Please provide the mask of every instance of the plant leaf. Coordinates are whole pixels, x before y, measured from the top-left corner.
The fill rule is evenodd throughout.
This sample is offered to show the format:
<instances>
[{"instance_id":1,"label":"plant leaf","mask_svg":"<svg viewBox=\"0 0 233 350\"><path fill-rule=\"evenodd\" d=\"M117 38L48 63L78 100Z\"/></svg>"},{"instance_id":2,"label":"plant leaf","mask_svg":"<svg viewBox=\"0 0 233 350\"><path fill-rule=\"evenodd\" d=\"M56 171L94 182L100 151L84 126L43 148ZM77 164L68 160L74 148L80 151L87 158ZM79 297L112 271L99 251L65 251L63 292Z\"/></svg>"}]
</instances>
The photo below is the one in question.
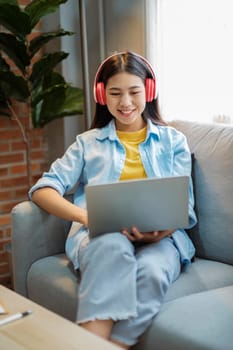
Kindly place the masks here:
<instances>
[{"instance_id":1,"label":"plant leaf","mask_svg":"<svg viewBox=\"0 0 233 350\"><path fill-rule=\"evenodd\" d=\"M30 20L28 14L24 13L20 8L18 5L10 4L0 1L0 24L8 30L17 36L20 40L25 40L26 35L28 35L31 31Z\"/></svg>"},{"instance_id":2,"label":"plant leaf","mask_svg":"<svg viewBox=\"0 0 233 350\"><path fill-rule=\"evenodd\" d=\"M67 2L67 0L34 0L25 7L25 12L29 15L30 19L31 27L34 28L34 27L42 17L56 11L58 7L62 4Z\"/></svg>"},{"instance_id":3,"label":"plant leaf","mask_svg":"<svg viewBox=\"0 0 233 350\"><path fill-rule=\"evenodd\" d=\"M66 85L65 81L64 83L50 85L47 89L43 88L42 89L40 85L36 90L36 95L35 93L33 97L31 102L32 112L32 119L34 127L41 124L40 120L41 116L41 109L43 105L43 101L49 98L49 96L54 96L60 94L60 97L66 86Z\"/></svg>"},{"instance_id":4,"label":"plant leaf","mask_svg":"<svg viewBox=\"0 0 233 350\"><path fill-rule=\"evenodd\" d=\"M0 78L1 86L4 92L5 97L8 98L12 97L20 101L24 101L28 98L30 94L27 83L22 77L16 75L10 71L0 71Z\"/></svg>"},{"instance_id":5,"label":"plant leaf","mask_svg":"<svg viewBox=\"0 0 233 350\"><path fill-rule=\"evenodd\" d=\"M4 4L8 4L18 6L18 1L16 0L0 0L0 5Z\"/></svg>"},{"instance_id":6,"label":"plant leaf","mask_svg":"<svg viewBox=\"0 0 233 350\"><path fill-rule=\"evenodd\" d=\"M29 51L30 51L31 57L44 45L48 43L49 41L54 39L58 37L69 35L73 35L74 33L75 32L66 31L62 29L59 30L54 32L50 32L44 33L40 35L35 38L30 42Z\"/></svg>"},{"instance_id":7,"label":"plant leaf","mask_svg":"<svg viewBox=\"0 0 233 350\"><path fill-rule=\"evenodd\" d=\"M32 90L31 95L32 106L36 105L41 99L40 95L45 93L48 89L52 88L57 85L66 85L66 82L62 75L56 72L50 71L50 73L46 74L46 75L43 80L42 84L38 84L38 86L34 89Z\"/></svg>"},{"instance_id":8,"label":"plant leaf","mask_svg":"<svg viewBox=\"0 0 233 350\"><path fill-rule=\"evenodd\" d=\"M68 57L69 54L65 52L54 52L56 53L52 53L45 55L38 61L34 64L31 76L30 75L30 80L32 83L34 88L42 81L45 75L50 73L50 71L54 69L58 63L59 63L63 60Z\"/></svg>"},{"instance_id":9,"label":"plant leaf","mask_svg":"<svg viewBox=\"0 0 233 350\"><path fill-rule=\"evenodd\" d=\"M17 67L21 70L24 75L25 73L25 68L30 64L30 60L27 54L27 50L25 45L23 41L19 41L14 35L6 33L0 33L0 48L13 60Z\"/></svg>"},{"instance_id":10,"label":"plant leaf","mask_svg":"<svg viewBox=\"0 0 233 350\"><path fill-rule=\"evenodd\" d=\"M83 92L81 89L73 87L69 85L64 86L60 86L54 89L52 89L44 99L42 103L42 100L37 106L33 108L33 123L34 127L42 127L50 122L55 119L61 118L65 116L69 116L77 114L83 114Z\"/></svg>"},{"instance_id":11,"label":"plant leaf","mask_svg":"<svg viewBox=\"0 0 233 350\"><path fill-rule=\"evenodd\" d=\"M33 108L40 102L45 99L52 93L59 90L60 91L65 88L66 88L67 84L66 83L62 83L60 84L55 84L52 86L51 86L46 89L40 89L38 93L35 95L34 95L32 100L31 105Z\"/></svg>"},{"instance_id":12,"label":"plant leaf","mask_svg":"<svg viewBox=\"0 0 233 350\"><path fill-rule=\"evenodd\" d=\"M12 102L6 97L5 92L5 90L4 83L0 81L0 117L3 116L11 117L11 111L9 110L8 103L10 104Z\"/></svg>"},{"instance_id":13,"label":"plant leaf","mask_svg":"<svg viewBox=\"0 0 233 350\"><path fill-rule=\"evenodd\" d=\"M66 85L66 82L64 78L60 73L51 71L50 74L47 74L43 82L43 88L48 88L55 85L61 84Z\"/></svg>"}]
</instances>

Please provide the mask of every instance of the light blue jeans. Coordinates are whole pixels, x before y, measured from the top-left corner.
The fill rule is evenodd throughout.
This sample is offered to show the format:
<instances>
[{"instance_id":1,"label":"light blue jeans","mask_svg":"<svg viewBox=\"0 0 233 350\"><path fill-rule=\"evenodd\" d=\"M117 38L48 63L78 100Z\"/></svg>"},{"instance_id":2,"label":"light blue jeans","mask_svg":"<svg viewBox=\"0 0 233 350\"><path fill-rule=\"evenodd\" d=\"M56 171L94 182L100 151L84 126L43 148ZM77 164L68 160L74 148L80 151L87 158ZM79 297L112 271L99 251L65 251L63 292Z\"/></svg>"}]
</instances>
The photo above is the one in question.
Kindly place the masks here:
<instances>
[{"instance_id":1,"label":"light blue jeans","mask_svg":"<svg viewBox=\"0 0 233 350\"><path fill-rule=\"evenodd\" d=\"M179 277L181 268L179 252L174 245L172 238L166 238L157 243L135 246L121 233L109 233L93 239L81 246L79 253L80 272L81 276L79 291L79 300L77 320L78 323L99 319L111 319L115 321L110 338L130 346L136 343L138 339L144 332L151 323L153 318L159 311L166 292L170 284Z\"/></svg>"}]
</instances>

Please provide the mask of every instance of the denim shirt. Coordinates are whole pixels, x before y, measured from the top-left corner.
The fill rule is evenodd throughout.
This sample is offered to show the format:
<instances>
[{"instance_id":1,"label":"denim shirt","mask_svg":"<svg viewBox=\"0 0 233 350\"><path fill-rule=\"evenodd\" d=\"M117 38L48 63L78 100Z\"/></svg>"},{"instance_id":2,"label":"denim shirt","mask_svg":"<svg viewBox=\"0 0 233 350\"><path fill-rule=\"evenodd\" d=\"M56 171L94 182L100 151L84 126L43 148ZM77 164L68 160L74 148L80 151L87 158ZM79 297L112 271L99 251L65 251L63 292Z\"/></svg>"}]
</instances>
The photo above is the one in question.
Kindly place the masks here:
<instances>
[{"instance_id":1,"label":"denim shirt","mask_svg":"<svg viewBox=\"0 0 233 350\"><path fill-rule=\"evenodd\" d=\"M35 185L30 189L29 194L30 199L32 194L36 189L44 187L51 187L58 191L62 196L67 192L75 188L74 197L74 204L84 208L86 207L84 187L88 184L100 184L119 181L124 166L126 155L125 150L116 133L114 119L108 125L102 128L89 130L77 136L75 142L68 148L63 157L56 160L51 166L49 172L45 172ZM148 119L147 126L147 135L145 141L139 145L139 150L141 158L147 177L166 177L171 176L186 175L190 176L189 193L189 224L187 228L193 227L196 222L196 216L193 209L194 203L192 179L191 178L191 154L185 137L182 133L171 127L167 126L159 126L154 124ZM78 258L78 250L81 240L88 235L88 230L78 223L73 223L69 234L66 241L66 254L73 263L75 268L79 267ZM181 256L181 263L188 264L195 253L194 247L185 230L179 229L174 232L172 236L175 244Z\"/></svg>"}]
</instances>

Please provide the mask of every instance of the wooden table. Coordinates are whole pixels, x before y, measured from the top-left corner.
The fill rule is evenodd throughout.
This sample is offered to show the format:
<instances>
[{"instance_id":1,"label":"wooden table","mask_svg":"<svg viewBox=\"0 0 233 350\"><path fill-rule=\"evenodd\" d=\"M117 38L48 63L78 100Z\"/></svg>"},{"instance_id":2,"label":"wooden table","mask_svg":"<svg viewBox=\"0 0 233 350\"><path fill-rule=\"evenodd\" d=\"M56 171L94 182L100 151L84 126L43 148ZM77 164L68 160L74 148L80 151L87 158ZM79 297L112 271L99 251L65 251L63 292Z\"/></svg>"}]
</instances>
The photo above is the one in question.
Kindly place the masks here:
<instances>
[{"instance_id":1,"label":"wooden table","mask_svg":"<svg viewBox=\"0 0 233 350\"><path fill-rule=\"evenodd\" d=\"M37 304L2 286L0 286L0 300L8 310L10 315L28 310L32 310L32 314L21 319L4 325L0 327L0 349L3 350L59 350L119 350L120 348L94 335L73 323L42 307ZM0 320L8 316L8 315L0 315Z\"/></svg>"}]
</instances>

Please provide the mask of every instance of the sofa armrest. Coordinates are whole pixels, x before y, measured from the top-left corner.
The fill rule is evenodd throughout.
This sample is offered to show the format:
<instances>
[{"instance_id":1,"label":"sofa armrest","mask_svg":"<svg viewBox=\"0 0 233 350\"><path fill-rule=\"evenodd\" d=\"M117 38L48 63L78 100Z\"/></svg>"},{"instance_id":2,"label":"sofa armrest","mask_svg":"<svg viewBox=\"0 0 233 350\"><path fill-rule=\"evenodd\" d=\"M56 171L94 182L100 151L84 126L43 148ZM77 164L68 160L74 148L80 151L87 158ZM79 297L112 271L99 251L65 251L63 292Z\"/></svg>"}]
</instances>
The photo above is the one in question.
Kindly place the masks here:
<instances>
[{"instance_id":1,"label":"sofa armrest","mask_svg":"<svg viewBox=\"0 0 233 350\"><path fill-rule=\"evenodd\" d=\"M70 224L61 219L49 214L30 201L26 201L19 204L14 207L11 214L12 222L12 247L13 269L14 289L19 293L27 297L27 275L32 263L39 259L64 252L66 236L69 230Z\"/></svg>"}]
</instances>

